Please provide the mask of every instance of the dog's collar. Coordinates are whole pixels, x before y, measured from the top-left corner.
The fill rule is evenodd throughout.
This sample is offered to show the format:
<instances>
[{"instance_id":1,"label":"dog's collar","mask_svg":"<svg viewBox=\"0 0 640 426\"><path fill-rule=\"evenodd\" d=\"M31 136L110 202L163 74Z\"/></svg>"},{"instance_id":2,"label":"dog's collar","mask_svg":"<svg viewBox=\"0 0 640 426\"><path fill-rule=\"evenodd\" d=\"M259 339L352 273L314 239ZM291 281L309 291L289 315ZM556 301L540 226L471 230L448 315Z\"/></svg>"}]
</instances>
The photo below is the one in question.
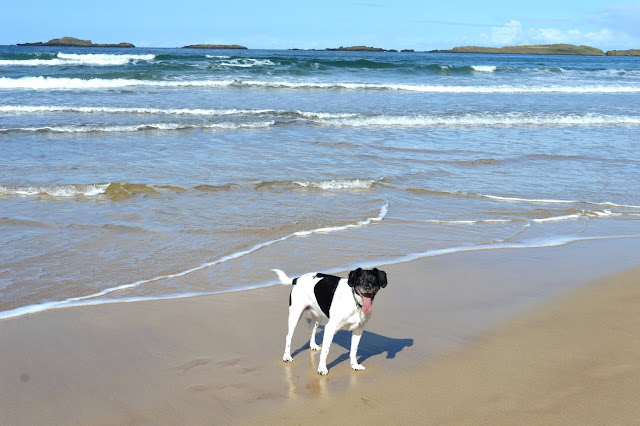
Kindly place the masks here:
<instances>
[{"instance_id":1,"label":"dog's collar","mask_svg":"<svg viewBox=\"0 0 640 426\"><path fill-rule=\"evenodd\" d=\"M355 301L357 306L361 309L362 309L363 305L360 303L358 301L356 297L357 295L355 288L356 287L352 287L352 292L354 297L354 301Z\"/></svg>"}]
</instances>

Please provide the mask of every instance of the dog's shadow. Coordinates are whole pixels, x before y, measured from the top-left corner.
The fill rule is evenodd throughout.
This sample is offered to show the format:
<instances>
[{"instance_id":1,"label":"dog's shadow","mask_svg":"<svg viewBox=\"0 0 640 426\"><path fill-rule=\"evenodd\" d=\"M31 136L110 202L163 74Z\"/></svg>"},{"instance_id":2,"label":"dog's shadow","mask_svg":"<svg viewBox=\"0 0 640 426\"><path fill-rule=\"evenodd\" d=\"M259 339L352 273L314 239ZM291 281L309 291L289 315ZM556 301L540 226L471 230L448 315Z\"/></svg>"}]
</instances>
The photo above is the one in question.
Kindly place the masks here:
<instances>
[{"instance_id":1,"label":"dog's shadow","mask_svg":"<svg viewBox=\"0 0 640 426\"><path fill-rule=\"evenodd\" d=\"M386 353L386 359L393 359L400 352L406 348L413 346L414 340L410 338L392 338L364 330L358 349L358 362L362 363L369 358ZM349 359L349 353L351 345L351 331L340 330L334 336L332 346L339 345L348 351L343 354L327 365L329 369L338 364ZM321 325L316 336L317 343L321 345L324 334L323 326ZM305 343L302 347L293 352L292 357L294 357L301 352L309 349L309 343Z\"/></svg>"}]
</instances>

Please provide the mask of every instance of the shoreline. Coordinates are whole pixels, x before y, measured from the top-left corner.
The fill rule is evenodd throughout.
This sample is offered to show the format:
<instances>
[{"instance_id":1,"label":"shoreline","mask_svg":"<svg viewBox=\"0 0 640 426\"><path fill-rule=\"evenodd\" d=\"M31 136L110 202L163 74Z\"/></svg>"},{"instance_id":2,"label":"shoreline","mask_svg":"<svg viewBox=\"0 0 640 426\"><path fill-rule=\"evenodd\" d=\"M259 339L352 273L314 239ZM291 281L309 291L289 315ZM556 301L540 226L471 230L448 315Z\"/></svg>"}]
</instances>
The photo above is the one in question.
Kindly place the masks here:
<instances>
[{"instance_id":1,"label":"shoreline","mask_svg":"<svg viewBox=\"0 0 640 426\"><path fill-rule=\"evenodd\" d=\"M4 347L0 386L5 397L0 403L0 409L9 423L64 423L199 422L234 423L269 414L273 422L282 421L282 409L292 416L301 405L318 404L318 413L309 421L318 421L328 414L322 405L353 390L361 407L379 402L377 410L354 410L395 418L402 405L386 404L370 391L377 388L389 400L388 387L398 386L418 371L427 371L442 358L487 342L487 334L534 308L565 304L564 300L595 286L583 284L601 280L604 276L639 266L633 254L640 247L640 239L580 242L560 247L459 253L382 267L390 276L389 286L376 299L373 316L366 330L358 353L367 371L352 372L345 357L349 334L337 334L329 356L329 376L319 377L312 366L318 357L308 349L305 323L299 323L293 342L297 362L285 365L280 361L287 311L288 287L280 286L187 299L114 304L51 311L0 322L0 334ZM621 276L637 275L637 269ZM38 401L39 409L34 411L33 401ZM283 419L294 422L296 417Z\"/></svg>"},{"instance_id":2,"label":"shoreline","mask_svg":"<svg viewBox=\"0 0 640 426\"><path fill-rule=\"evenodd\" d=\"M320 232L331 232L361 226L368 223L382 220L386 215L388 204L384 204L379 215L354 224L318 229L300 231L272 240L257 244L245 250L241 250L203 264L170 274L142 279L135 282L100 290L92 294L75 296L62 300L51 300L0 311L0 321L8 320L63 309L125 303L151 302L155 301L188 299L196 297L215 296L277 286L279 281L274 279L235 288L226 289L207 292L191 292L151 296L141 296L125 297L118 299L101 299L101 297L151 282L183 276L254 252L301 235L309 235ZM385 267L444 256L457 254L501 250L524 250L539 249L568 246L576 243L594 241L611 241L631 239L640 239L640 235L623 237L571 239L567 241L541 243L537 245L513 244L515 245L501 243L475 246L464 246L449 248L429 250L421 253L411 253L407 255L389 259L384 263L368 261L364 263L351 265L346 267L353 269L360 267L366 268L375 267ZM342 268L334 268L322 272L335 274L348 271Z\"/></svg>"}]
</instances>

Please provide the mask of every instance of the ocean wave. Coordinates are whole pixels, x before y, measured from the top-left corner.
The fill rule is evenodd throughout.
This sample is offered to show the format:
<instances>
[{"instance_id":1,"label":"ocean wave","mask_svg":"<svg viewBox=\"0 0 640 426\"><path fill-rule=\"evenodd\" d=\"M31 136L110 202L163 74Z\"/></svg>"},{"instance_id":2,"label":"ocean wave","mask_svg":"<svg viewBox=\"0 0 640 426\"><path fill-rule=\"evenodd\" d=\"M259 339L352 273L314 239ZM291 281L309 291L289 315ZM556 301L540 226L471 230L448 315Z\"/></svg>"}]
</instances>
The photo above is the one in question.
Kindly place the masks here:
<instances>
[{"instance_id":1,"label":"ocean wave","mask_svg":"<svg viewBox=\"0 0 640 426\"><path fill-rule=\"evenodd\" d=\"M479 72L492 73L496 71L497 70L497 66L487 65L472 65L471 68L474 71Z\"/></svg>"},{"instance_id":2,"label":"ocean wave","mask_svg":"<svg viewBox=\"0 0 640 426\"><path fill-rule=\"evenodd\" d=\"M533 199L513 197L501 196L481 194L473 194L483 198L487 198L499 201L514 202L520 202L542 204L571 204L578 203L581 201L573 200L551 199Z\"/></svg>"},{"instance_id":3,"label":"ocean wave","mask_svg":"<svg viewBox=\"0 0 640 426\"><path fill-rule=\"evenodd\" d=\"M83 184L64 184L9 186L0 185L0 196L39 196L63 198L80 197L100 197L115 201L125 200L140 195L159 195L163 193L183 193L191 191L214 193L221 191L246 190L259 190L281 188L292 190L311 189L333 190L372 189L378 182L373 179L343 179L341 180L297 181L259 181L242 184L235 183L213 184L201 184L189 186L181 185L133 183L125 182L114 182Z\"/></svg>"},{"instance_id":4,"label":"ocean wave","mask_svg":"<svg viewBox=\"0 0 640 426\"><path fill-rule=\"evenodd\" d=\"M484 198L499 202L551 205L557 204L566 205L579 205L605 207L610 207L624 209L640 209L640 205L621 204L607 201L605 202L600 202L580 200L558 199L548 198L529 198L476 193L461 191L453 191L422 188L414 188L411 187L404 189L413 194L418 195L461 198ZM595 216L606 216L611 214L610 210L603 210L599 212L590 212ZM576 209L569 214L580 212L586 211Z\"/></svg>"},{"instance_id":5,"label":"ocean wave","mask_svg":"<svg viewBox=\"0 0 640 426\"><path fill-rule=\"evenodd\" d=\"M235 58L224 62L219 63L219 66L228 67L234 67L247 68L263 66L273 66L277 65L277 64L268 59L263 59L241 58Z\"/></svg>"},{"instance_id":6,"label":"ocean wave","mask_svg":"<svg viewBox=\"0 0 640 426\"><path fill-rule=\"evenodd\" d=\"M64 133L68 134L81 133L120 133L144 131L172 131L196 129L210 130L256 129L270 127L276 123L272 120L271 121L255 122L227 122L198 124L188 123L145 123L130 125L70 125L31 127L0 128L0 133L28 132L51 133Z\"/></svg>"},{"instance_id":7,"label":"ocean wave","mask_svg":"<svg viewBox=\"0 0 640 426\"><path fill-rule=\"evenodd\" d=\"M376 181L372 179L354 179L350 180L338 180L316 181L304 181L300 182L296 181L293 183L302 187L309 188L316 188L325 190L342 189L368 189L372 188Z\"/></svg>"},{"instance_id":8,"label":"ocean wave","mask_svg":"<svg viewBox=\"0 0 640 426\"><path fill-rule=\"evenodd\" d=\"M223 87L232 85L234 80L215 80L171 81L139 80L135 79L123 79L119 78L115 79L94 78L88 79L38 76L34 77L8 78L4 77L0 78L0 89L54 90L103 89L117 89L134 87L138 86L149 87Z\"/></svg>"},{"instance_id":9,"label":"ocean wave","mask_svg":"<svg viewBox=\"0 0 640 426\"><path fill-rule=\"evenodd\" d=\"M102 302L92 303L94 300L112 293L134 288L139 287L145 284L161 280L180 277L235 259L242 257L255 252L261 249L296 237L304 237L318 233L326 233L343 231L355 228L361 228L382 220L387 216L389 204L385 202L380 209L377 216L364 219L354 223L343 225L339 225L308 230L298 231L276 239L263 242L255 245L248 249L235 252L217 259L177 273L158 276L112 287L100 291L89 295L69 298L65 300L49 302L17 308L9 311L0 312L0 320L7 319L48 310L91 304L102 304Z\"/></svg>"},{"instance_id":10,"label":"ocean wave","mask_svg":"<svg viewBox=\"0 0 640 426\"><path fill-rule=\"evenodd\" d=\"M592 126L615 125L640 125L640 116L597 114L593 113L577 114L556 113L552 114L528 113L456 113L454 114L428 115L400 116L381 115L363 116L344 118L329 118L318 120L319 124L349 127L364 127L387 126L410 127L450 126L550 126L556 125L563 126Z\"/></svg>"},{"instance_id":11,"label":"ocean wave","mask_svg":"<svg viewBox=\"0 0 640 426\"><path fill-rule=\"evenodd\" d=\"M334 82L244 80L168 80L162 81L150 80L93 78L89 79L38 76L15 78L4 77L0 78L0 89L47 90L84 90L115 89L137 87L165 87L169 88L190 87L206 87L213 88L236 87L244 87L278 89L291 89L358 90L387 90L430 93L468 93L491 94L498 93L509 94L562 93L572 94L577 93L640 93L640 87L636 85L537 85L441 85L386 83Z\"/></svg>"},{"instance_id":12,"label":"ocean wave","mask_svg":"<svg viewBox=\"0 0 640 426\"><path fill-rule=\"evenodd\" d=\"M271 125L278 121L281 125L290 120L303 120L313 124L330 126L353 127L423 127L446 126L595 126L622 125L640 125L640 116L600 114L590 113L541 113L521 112L499 113L459 113L420 115L396 115L362 114L342 112L320 112L293 110L289 111L268 109L209 109L122 107L111 107L27 105L0 105L0 113L17 114L60 112L88 114L122 114L200 116L206 117L229 116L233 119L249 116L258 116L269 120L256 123L215 124L211 126L224 128L243 127L258 127ZM88 126L64 126L52 127L0 129L0 132L19 131L84 132L97 131L135 131L143 129L171 130L196 127L207 127L207 125L183 123L176 124L160 123L123 126L92 127ZM499 160L491 159L482 159L466 165L489 164L496 164Z\"/></svg>"},{"instance_id":13,"label":"ocean wave","mask_svg":"<svg viewBox=\"0 0 640 426\"><path fill-rule=\"evenodd\" d=\"M0 196L31 196L36 195L43 196L60 197L64 198L82 196L90 197L105 193L110 183L104 184L72 184L50 185L18 186L6 186L0 185Z\"/></svg>"},{"instance_id":14,"label":"ocean wave","mask_svg":"<svg viewBox=\"0 0 640 426\"><path fill-rule=\"evenodd\" d=\"M141 61L151 61L155 59L155 55L151 54L142 55L122 54L72 54L59 52L53 57L26 59L7 59L0 60L0 66L62 66L79 65L102 66L115 66L124 65Z\"/></svg>"},{"instance_id":15,"label":"ocean wave","mask_svg":"<svg viewBox=\"0 0 640 426\"><path fill-rule=\"evenodd\" d=\"M197 108L193 109L185 108L158 108L136 107L112 107L90 106L64 106L42 105L0 105L0 112L21 114L22 113L37 113L62 112L88 114L98 113L103 114L131 114L154 115L182 115L205 116L250 115L271 115L279 117L284 117L318 119L334 119L358 117L360 114L352 113L340 113L312 112L296 110L287 111L285 110L263 109L238 109L234 108L226 109L211 109Z\"/></svg>"}]
</instances>

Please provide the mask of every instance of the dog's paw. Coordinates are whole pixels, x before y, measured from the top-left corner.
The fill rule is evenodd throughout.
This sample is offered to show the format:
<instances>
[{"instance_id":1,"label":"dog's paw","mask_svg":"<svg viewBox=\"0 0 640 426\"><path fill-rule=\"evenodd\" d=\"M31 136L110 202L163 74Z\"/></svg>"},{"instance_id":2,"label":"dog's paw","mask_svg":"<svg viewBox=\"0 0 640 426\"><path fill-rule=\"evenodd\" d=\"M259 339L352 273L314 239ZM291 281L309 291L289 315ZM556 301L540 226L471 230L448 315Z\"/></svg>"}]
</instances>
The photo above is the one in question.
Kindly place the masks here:
<instances>
[{"instance_id":1,"label":"dog's paw","mask_svg":"<svg viewBox=\"0 0 640 426\"><path fill-rule=\"evenodd\" d=\"M319 372L317 373L324 376L328 374L328 369L325 367L319 367L317 371Z\"/></svg>"},{"instance_id":2,"label":"dog's paw","mask_svg":"<svg viewBox=\"0 0 640 426\"><path fill-rule=\"evenodd\" d=\"M352 363L351 366L352 369L357 371L361 371L365 370L365 367L358 363Z\"/></svg>"},{"instance_id":3,"label":"dog's paw","mask_svg":"<svg viewBox=\"0 0 640 426\"><path fill-rule=\"evenodd\" d=\"M285 354L283 357L283 362L287 362L288 363L293 362L293 358L289 355Z\"/></svg>"},{"instance_id":4,"label":"dog's paw","mask_svg":"<svg viewBox=\"0 0 640 426\"><path fill-rule=\"evenodd\" d=\"M317 351L321 349L321 346L320 346L315 343L311 343L310 345L310 349L314 351Z\"/></svg>"}]
</instances>

